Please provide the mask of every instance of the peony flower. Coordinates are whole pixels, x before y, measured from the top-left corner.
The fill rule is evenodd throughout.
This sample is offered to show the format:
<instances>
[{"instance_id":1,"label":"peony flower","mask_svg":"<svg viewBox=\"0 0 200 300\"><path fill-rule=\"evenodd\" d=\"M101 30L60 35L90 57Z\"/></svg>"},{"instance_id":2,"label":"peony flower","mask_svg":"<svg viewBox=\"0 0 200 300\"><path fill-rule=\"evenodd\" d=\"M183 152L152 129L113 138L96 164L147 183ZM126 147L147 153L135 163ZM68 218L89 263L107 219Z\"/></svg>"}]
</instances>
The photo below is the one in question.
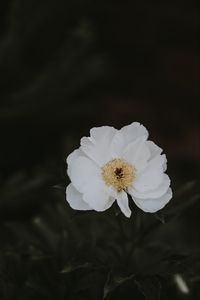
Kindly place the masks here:
<instances>
[{"instance_id":1,"label":"peony flower","mask_svg":"<svg viewBox=\"0 0 200 300\"><path fill-rule=\"evenodd\" d=\"M167 161L166 156L162 154L162 149L153 142L148 139L148 132L146 128L138 122L135 122L130 125L126 126L119 130L108 126L97 127L90 130L90 137L83 137L81 140L81 146L70 154L67 159L68 169L68 174L71 181L66 190L66 198L69 204L73 209L80 210L89 210L104 211L110 207L116 201L121 210L126 217L130 217L131 213L128 200L128 193L139 208L144 211L153 213L163 208L169 201L172 197L172 191L170 187L170 179L166 173Z\"/></svg>"}]
</instances>

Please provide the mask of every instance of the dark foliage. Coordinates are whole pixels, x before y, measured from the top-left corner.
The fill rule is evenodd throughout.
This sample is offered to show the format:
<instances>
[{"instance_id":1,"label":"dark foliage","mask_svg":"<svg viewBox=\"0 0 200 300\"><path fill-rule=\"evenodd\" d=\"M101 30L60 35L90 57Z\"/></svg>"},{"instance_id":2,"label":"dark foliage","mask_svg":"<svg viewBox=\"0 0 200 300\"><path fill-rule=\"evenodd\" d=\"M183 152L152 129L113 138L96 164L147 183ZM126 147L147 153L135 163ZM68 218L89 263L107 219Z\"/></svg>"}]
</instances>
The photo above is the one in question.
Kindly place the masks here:
<instances>
[{"instance_id":1,"label":"dark foliage","mask_svg":"<svg viewBox=\"0 0 200 300\"><path fill-rule=\"evenodd\" d=\"M5 300L62 300L104 299L108 300L129 299L163 300L174 299L200 299L200 194L198 181L199 165L198 79L198 17L196 8L191 1L128 1L124 3L116 1L12 0L1 0L0 5L0 299ZM168 171L172 181L174 197L170 204L157 214L145 214L132 204L132 219L126 219L115 206L103 213L73 211L65 201L65 188L68 183L65 160L67 155L78 146L79 140L91 127L106 124L120 127L136 120L147 126L153 139L164 149L168 157ZM176 278L179 274L189 290L188 295L182 292Z\"/></svg>"}]
</instances>

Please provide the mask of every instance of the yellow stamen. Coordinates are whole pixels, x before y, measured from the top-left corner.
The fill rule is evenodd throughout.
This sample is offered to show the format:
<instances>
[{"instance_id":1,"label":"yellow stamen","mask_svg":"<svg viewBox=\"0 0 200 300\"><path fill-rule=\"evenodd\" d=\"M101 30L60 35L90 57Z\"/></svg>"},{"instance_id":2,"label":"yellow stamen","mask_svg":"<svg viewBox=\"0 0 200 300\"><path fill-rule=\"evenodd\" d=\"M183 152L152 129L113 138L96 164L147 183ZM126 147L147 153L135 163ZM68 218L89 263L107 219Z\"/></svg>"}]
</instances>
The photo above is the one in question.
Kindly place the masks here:
<instances>
[{"instance_id":1,"label":"yellow stamen","mask_svg":"<svg viewBox=\"0 0 200 300\"><path fill-rule=\"evenodd\" d=\"M136 171L135 167L131 165L123 159L114 159L106 163L102 168L102 176L106 184L113 187L119 192L126 189L131 186L136 176Z\"/></svg>"}]
</instances>

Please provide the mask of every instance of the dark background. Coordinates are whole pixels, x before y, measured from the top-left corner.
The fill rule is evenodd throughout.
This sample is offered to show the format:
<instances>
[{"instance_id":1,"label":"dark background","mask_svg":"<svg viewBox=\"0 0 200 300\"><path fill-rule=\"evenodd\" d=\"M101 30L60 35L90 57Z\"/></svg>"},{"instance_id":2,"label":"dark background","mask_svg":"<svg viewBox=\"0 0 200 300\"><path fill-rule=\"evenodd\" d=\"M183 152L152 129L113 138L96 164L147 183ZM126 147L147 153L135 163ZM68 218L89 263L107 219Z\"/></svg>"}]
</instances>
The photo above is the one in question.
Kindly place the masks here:
<instances>
[{"instance_id":1,"label":"dark background","mask_svg":"<svg viewBox=\"0 0 200 300\"><path fill-rule=\"evenodd\" d=\"M161 290L161 299L199 299L200 275L199 189L198 184L200 161L198 93L199 83L199 23L197 7L190 1L103 1L1 0L0 5L0 299L104 299L139 299L157 300ZM138 120L147 127L153 140L163 148L168 158L168 173L172 180L172 185L175 195L168 208L164 209L161 215L145 215L134 207L131 222L121 216L114 216L114 208L104 213L79 213L71 210L65 200L65 188L68 183L65 160L68 154L79 146L79 139L87 134L92 126L110 125L119 128ZM174 281L174 276L182 273L190 289L189 295L182 295ZM127 256L130 251L132 233L140 242L131 255ZM119 218L125 228L125 235L120 233L115 218ZM123 260L125 256L128 265Z\"/></svg>"}]
</instances>

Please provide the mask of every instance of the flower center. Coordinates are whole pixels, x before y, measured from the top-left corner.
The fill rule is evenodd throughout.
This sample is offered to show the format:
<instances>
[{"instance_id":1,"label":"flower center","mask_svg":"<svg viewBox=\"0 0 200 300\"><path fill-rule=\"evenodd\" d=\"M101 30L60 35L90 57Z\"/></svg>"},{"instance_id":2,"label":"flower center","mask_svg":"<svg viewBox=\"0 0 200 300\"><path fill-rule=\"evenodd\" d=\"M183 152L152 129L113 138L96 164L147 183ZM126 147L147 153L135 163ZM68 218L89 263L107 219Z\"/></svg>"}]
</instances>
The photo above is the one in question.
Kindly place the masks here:
<instances>
[{"instance_id":1,"label":"flower center","mask_svg":"<svg viewBox=\"0 0 200 300\"><path fill-rule=\"evenodd\" d=\"M106 184L113 187L119 192L126 189L131 186L136 176L136 169L131 165L129 163L122 159L114 159L106 163L102 168L102 176Z\"/></svg>"}]
</instances>

